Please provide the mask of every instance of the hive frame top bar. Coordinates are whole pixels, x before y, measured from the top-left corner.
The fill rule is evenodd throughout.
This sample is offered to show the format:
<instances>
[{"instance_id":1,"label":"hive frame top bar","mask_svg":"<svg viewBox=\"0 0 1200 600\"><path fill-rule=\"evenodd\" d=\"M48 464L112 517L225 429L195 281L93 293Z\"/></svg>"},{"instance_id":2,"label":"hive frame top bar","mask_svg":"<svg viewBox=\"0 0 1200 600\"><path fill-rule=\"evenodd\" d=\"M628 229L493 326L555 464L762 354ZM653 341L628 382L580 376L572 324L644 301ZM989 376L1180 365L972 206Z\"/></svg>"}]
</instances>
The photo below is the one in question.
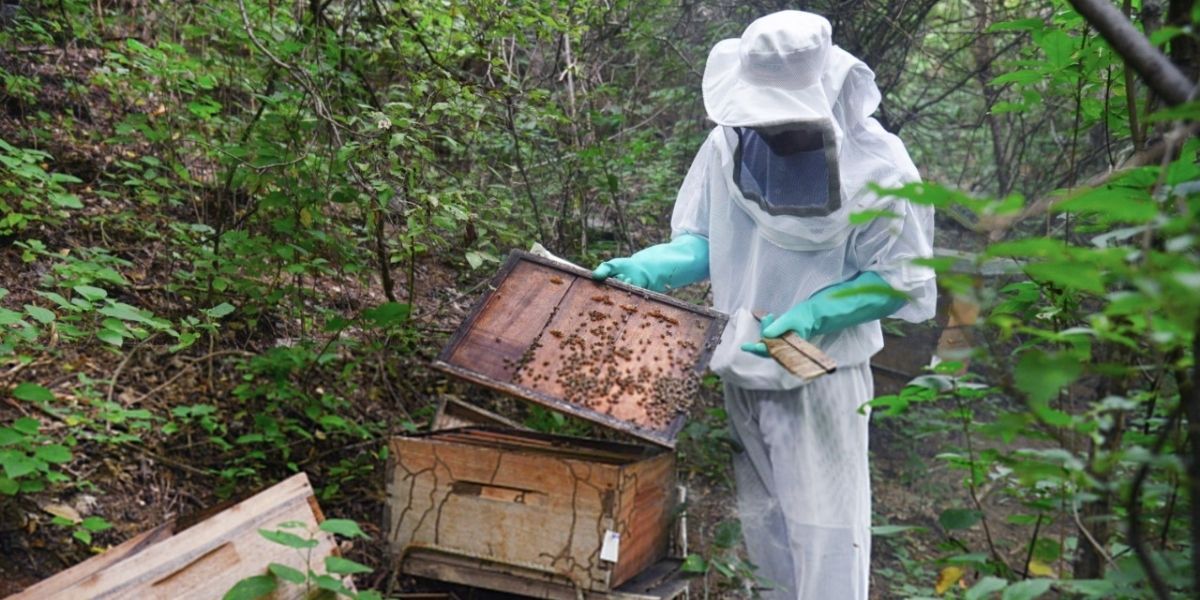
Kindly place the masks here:
<instances>
[{"instance_id":1,"label":"hive frame top bar","mask_svg":"<svg viewBox=\"0 0 1200 600\"><path fill-rule=\"evenodd\" d=\"M682 428L685 420L682 411L666 427L652 428L599 411L515 382L511 375L506 379L495 375L496 364L489 365L493 373L489 375L487 366L463 364L461 358L456 362L455 356L465 342L470 341L479 352L480 319L493 303L503 302L498 292L522 263L531 263L544 270L591 281L591 272L575 266L521 251L513 251L493 278L487 292L479 298L462 324L453 335L434 363L434 367L455 376L544 406L553 410L581 418L666 447L674 447L675 437ZM681 311L697 318L694 329L703 333L695 349L694 363L689 371L698 377L703 373L724 328L726 316L710 308L693 305L668 296L610 279L597 285L639 298L641 302L646 302ZM535 310L539 301L542 309L552 305L549 316L538 314L530 315L535 321L517 325L515 317L508 326L537 330L536 336L524 335L532 338L525 350L536 349L543 332L548 328L560 305L571 291L571 284L558 291L549 286L540 290L523 290L528 294L544 296L518 306ZM501 336L496 336L496 355L519 348L501 348ZM544 320L539 327L536 318Z\"/></svg>"}]
</instances>

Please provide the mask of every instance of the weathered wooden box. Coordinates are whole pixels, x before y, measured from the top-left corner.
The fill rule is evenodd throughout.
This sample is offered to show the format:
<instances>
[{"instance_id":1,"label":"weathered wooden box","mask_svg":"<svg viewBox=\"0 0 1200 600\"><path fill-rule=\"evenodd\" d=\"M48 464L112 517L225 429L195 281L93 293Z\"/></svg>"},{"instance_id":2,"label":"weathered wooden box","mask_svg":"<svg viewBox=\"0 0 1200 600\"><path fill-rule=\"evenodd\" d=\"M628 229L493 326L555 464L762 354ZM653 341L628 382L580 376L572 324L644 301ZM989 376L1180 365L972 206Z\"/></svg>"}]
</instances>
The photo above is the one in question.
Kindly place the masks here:
<instances>
[{"instance_id":1,"label":"weathered wooden box","mask_svg":"<svg viewBox=\"0 0 1200 600\"><path fill-rule=\"evenodd\" d=\"M334 536L317 528L324 519L306 475L300 473L246 500L231 506L190 526L182 522L169 522L134 537L100 555L95 556L12 596L7 600L74 600L84 598L131 598L153 600L201 600L221 597L243 578L267 574L269 565L275 562L302 572L311 569L324 573L324 559L339 552ZM289 523L288 533L315 539L318 544L302 554L291 548L269 541L260 534L260 529L276 530ZM266 597L272 600L301 600L313 597L311 589L280 580L276 589ZM344 584L353 589L348 577Z\"/></svg>"},{"instance_id":2,"label":"weathered wooden box","mask_svg":"<svg viewBox=\"0 0 1200 600\"><path fill-rule=\"evenodd\" d=\"M727 321L723 314L613 280L597 283L588 271L523 252L513 252L491 283L492 290L484 294L433 365L456 376L670 448L683 425L684 415L698 392L699 379Z\"/></svg>"},{"instance_id":3,"label":"weathered wooden box","mask_svg":"<svg viewBox=\"0 0 1200 600\"><path fill-rule=\"evenodd\" d=\"M439 569L437 557L464 561L528 581L558 584L582 591L607 593L666 556L674 507L675 466L673 453L657 448L490 428L465 428L392 439L388 471L386 520L391 551L403 573L443 580L455 580Z\"/></svg>"}]
</instances>

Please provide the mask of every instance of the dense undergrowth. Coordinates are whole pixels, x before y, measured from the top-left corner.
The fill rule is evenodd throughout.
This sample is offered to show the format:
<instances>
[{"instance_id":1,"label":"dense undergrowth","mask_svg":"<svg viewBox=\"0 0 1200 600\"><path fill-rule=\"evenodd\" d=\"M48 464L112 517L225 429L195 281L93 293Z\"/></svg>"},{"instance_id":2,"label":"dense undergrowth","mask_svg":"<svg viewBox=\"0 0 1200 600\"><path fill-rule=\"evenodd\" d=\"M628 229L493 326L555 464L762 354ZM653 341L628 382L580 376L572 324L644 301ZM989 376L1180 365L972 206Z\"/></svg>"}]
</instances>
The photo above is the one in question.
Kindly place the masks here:
<instances>
[{"instance_id":1,"label":"dense undergrowth","mask_svg":"<svg viewBox=\"0 0 1200 600\"><path fill-rule=\"evenodd\" d=\"M0 20L4 115L0 120L0 475L0 541L15 590L157 521L266 485L301 469L311 474L327 512L359 519L375 542L360 541L353 558L377 568L359 587L387 590L392 581L376 527L386 436L425 426L439 394L469 393L424 368L507 251L537 241L584 264L657 241L691 153L706 133L698 76L708 46L782 3L538 2L222 1L190 3L24 1ZM876 424L937 442L937 461L962 474L958 493L929 500L932 521L909 523L877 510L877 596L1164 597L1195 592L1198 392L1196 357L1200 276L1195 104L1164 112L1099 36L1065 2L925 2L818 3L835 23L835 41L874 64L885 98L880 120L904 137L930 183L889 192L939 208L939 247L976 253L933 258L944 291L982 308L972 350L950 357L911 387L873 402ZM707 408L685 434L683 469L700 486L726 487L728 443L719 409ZM702 526L711 540L687 565L708 574L715 594L733 594L754 570L737 556L737 524L718 514ZM1166 17L1132 2L1134 19L1180 62L1195 64L1191 3L1170 2ZM572 434L588 431L555 415L502 404L533 426Z\"/></svg>"}]
</instances>

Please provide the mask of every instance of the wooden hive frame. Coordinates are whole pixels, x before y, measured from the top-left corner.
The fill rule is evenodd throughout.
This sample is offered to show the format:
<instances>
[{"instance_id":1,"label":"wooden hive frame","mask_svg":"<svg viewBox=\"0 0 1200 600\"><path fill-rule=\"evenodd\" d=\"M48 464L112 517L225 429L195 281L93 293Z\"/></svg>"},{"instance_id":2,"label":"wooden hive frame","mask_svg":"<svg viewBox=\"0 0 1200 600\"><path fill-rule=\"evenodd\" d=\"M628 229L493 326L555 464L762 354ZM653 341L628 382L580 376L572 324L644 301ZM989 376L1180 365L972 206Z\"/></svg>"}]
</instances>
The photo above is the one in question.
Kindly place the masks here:
<instances>
[{"instance_id":1,"label":"wooden hive frame","mask_svg":"<svg viewBox=\"0 0 1200 600\"><path fill-rule=\"evenodd\" d=\"M689 393L685 391L659 391L658 384L697 385L727 321L724 314L613 280L594 282L589 271L520 251L513 252L491 282L491 291L480 298L433 365L455 376L666 447L674 447L675 437L683 426L685 408L676 408L662 397ZM583 348L594 356L578 360L569 347L574 335L575 348ZM573 376L593 378L582 384L571 383Z\"/></svg>"}]
</instances>

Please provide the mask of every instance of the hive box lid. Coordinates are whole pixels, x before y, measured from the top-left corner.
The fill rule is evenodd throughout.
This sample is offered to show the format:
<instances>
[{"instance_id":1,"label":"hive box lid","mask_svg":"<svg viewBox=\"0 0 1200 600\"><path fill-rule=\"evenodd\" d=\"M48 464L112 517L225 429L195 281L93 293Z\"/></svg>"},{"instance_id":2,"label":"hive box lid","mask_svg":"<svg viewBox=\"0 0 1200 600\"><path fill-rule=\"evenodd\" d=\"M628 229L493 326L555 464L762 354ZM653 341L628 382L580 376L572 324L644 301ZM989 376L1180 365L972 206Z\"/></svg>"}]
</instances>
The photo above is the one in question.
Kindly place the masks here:
<instances>
[{"instance_id":1,"label":"hive box lid","mask_svg":"<svg viewBox=\"0 0 1200 600\"><path fill-rule=\"evenodd\" d=\"M666 447L673 447L688 407L696 396L700 378L725 326L724 314L616 281L595 282L586 270L515 250L491 282L490 290L479 300L433 365L453 375Z\"/></svg>"}]
</instances>

